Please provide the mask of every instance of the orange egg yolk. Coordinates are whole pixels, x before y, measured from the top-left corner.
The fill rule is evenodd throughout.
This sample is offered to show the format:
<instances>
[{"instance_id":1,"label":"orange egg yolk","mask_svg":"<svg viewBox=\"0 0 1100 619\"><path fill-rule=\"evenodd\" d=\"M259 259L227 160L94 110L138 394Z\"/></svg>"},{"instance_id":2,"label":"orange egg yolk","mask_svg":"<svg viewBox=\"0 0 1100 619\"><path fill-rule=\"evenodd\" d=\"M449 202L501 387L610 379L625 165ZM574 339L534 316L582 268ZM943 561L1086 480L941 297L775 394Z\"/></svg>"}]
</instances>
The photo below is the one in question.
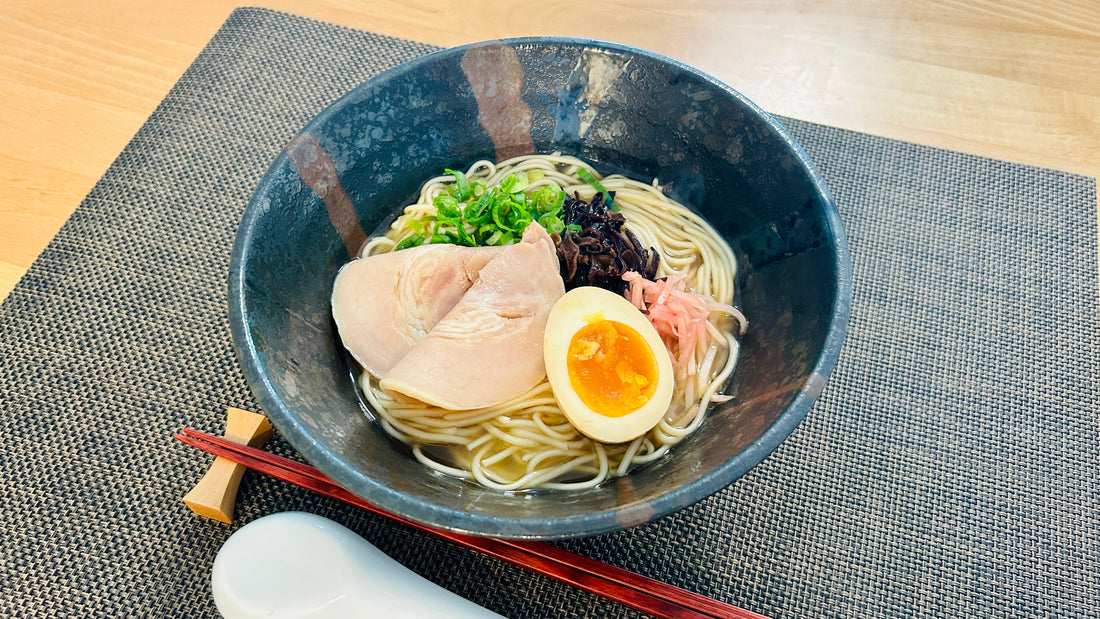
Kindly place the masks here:
<instances>
[{"instance_id":1,"label":"orange egg yolk","mask_svg":"<svg viewBox=\"0 0 1100 619\"><path fill-rule=\"evenodd\" d=\"M571 385L583 403L595 412L608 417L619 417L633 412L650 400L657 386L657 365L651 349L641 335L634 329L622 323L606 320L596 320L579 329L570 340L567 357L567 367Z\"/></svg>"}]
</instances>

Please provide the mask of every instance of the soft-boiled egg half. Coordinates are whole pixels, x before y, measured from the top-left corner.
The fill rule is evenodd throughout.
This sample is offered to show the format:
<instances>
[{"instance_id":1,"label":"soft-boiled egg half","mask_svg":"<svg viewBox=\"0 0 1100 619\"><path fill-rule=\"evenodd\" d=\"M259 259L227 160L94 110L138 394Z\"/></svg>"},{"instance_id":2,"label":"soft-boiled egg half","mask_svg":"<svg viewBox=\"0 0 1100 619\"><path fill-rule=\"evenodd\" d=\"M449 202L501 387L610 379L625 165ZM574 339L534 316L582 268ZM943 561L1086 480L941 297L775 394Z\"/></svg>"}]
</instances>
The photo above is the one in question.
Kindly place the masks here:
<instances>
[{"instance_id":1,"label":"soft-boiled egg half","mask_svg":"<svg viewBox=\"0 0 1100 619\"><path fill-rule=\"evenodd\" d=\"M578 287L561 296L551 310L545 327L543 352L547 375L557 401L567 419L583 434L601 442L620 443L635 439L653 428L667 412L674 391L674 380L671 359L658 333L645 316L625 298L607 290L595 287Z\"/></svg>"}]
</instances>

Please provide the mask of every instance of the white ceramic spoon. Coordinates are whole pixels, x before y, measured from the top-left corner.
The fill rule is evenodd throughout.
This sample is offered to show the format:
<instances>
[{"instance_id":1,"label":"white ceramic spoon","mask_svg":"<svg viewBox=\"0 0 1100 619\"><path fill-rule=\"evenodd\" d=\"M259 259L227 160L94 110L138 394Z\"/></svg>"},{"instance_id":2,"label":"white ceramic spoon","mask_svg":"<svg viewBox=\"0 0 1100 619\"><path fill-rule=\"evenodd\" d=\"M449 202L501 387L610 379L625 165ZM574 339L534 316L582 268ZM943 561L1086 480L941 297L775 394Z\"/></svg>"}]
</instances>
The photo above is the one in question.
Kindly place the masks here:
<instances>
[{"instance_id":1,"label":"white ceramic spoon","mask_svg":"<svg viewBox=\"0 0 1100 619\"><path fill-rule=\"evenodd\" d=\"M442 588L409 570L348 529L330 520L309 513L285 512L264 517L245 525L226 541L214 561L211 580L214 599L218 609L228 619L247 619L267 617L326 619L348 617L436 617L480 619L501 617Z\"/></svg>"}]
</instances>

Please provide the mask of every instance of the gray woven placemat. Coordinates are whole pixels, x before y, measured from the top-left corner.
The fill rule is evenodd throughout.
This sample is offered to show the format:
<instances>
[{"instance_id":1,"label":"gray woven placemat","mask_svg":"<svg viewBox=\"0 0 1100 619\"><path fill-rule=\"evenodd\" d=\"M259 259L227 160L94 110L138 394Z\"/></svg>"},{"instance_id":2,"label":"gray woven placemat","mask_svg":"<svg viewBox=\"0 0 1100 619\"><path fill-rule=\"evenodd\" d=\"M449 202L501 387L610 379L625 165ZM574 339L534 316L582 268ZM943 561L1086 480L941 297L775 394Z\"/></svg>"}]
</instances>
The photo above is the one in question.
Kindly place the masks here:
<instances>
[{"instance_id":1,"label":"gray woven placemat","mask_svg":"<svg viewBox=\"0 0 1100 619\"><path fill-rule=\"evenodd\" d=\"M1096 247L1096 182L1090 178L940 150L789 120L789 127L814 158L833 190L850 238L854 262L854 295L849 342L825 394L800 427L771 457L721 493L656 523L620 533L563 543L576 551L775 617L1055 617L1100 615L1100 443ZM256 407L235 360L226 314L227 267L236 225L252 189L290 136L328 103L376 72L428 51L430 47L264 10L235 11L0 308L0 614L7 616L213 616L208 574L217 549L236 527L269 512L309 510L346 524L408 566L479 604L511 617L628 617L635 612L255 474L246 476L233 528L196 518L178 500L205 470L210 458L170 439L180 427L194 426L220 432L225 406ZM270 448L292 453L278 437Z\"/></svg>"}]
</instances>

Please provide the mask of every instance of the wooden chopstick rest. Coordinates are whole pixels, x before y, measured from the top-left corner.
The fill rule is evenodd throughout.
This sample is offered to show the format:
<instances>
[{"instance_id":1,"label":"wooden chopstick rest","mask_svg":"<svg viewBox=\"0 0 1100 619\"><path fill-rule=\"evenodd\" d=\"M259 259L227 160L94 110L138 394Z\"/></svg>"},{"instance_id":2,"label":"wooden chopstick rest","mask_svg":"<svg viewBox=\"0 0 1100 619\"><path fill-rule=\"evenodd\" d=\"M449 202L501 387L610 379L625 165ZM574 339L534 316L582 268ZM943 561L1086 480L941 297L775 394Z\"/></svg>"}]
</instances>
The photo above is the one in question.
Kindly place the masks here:
<instances>
[{"instance_id":1,"label":"wooden chopstick rest","mask_svg":"<svg viewBox=\"0 0 1100 619\"><path fill-rule=\"evenodd\" d=\"M225 523L231 523L239 484L246 468L226 458L218 456L214 461L206 473L194 487L183 498L183 502L198 515ZM237 443L259 448L272 437L274 430L265 416L233 407L228 407L225 437Z\"/></svg>"}]
</instances>

